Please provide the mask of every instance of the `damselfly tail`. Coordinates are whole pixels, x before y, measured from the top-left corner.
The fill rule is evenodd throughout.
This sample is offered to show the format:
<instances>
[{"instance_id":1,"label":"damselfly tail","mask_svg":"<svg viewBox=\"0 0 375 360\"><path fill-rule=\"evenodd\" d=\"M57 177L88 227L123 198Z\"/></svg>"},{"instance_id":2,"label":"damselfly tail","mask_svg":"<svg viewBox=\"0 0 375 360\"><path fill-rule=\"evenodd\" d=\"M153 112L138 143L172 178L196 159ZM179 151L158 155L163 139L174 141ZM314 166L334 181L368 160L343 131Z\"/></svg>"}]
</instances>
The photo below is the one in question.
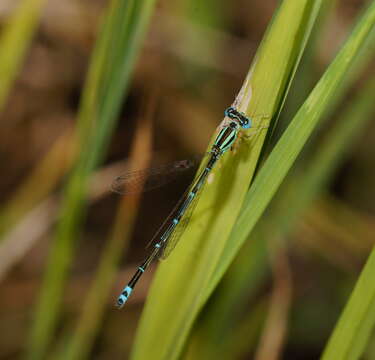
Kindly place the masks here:
<instances>
[{"instance_id":1,"label":"damselfly tail","mask_svg":"<svg viewBox=\"0 0 375 360\"><path fill-rule=\"evenodd\" d=\"M130 295L133 290L134 289L129 286L126 286L121 293L118 298L116 304L116 306L120 309L124 306Z\"/></svg>"},{"instance_id":2,"label":"damselfly tail","mask_svg":"<svg viewBox=\"0 0 375 360\"><path fill-rule=\"evenodd\" d=\"M156 243L154 246L153 250L151 253L143 262L138 268L133 276L129 282L123 290L117 299L116 306L120 309L123 307L130 296L135 286L143 274L158 254L161 248L160 244Z\"/></svg>"}]
</instances>

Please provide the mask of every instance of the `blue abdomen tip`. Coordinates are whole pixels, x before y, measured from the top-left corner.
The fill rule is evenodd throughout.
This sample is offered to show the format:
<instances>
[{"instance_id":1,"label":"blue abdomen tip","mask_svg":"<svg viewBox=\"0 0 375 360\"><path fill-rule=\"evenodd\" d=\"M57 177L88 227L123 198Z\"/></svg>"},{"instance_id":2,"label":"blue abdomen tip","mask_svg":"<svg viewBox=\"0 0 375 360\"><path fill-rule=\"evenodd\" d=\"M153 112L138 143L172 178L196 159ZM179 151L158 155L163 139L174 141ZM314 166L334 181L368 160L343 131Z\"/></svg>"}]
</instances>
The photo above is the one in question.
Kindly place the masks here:
<instances>
[{"instance_id":1,"label":"blue abdomen tip","mask_svg":"<svg viewBox=\"0 0 375 360\"><path fill-rule=\"evenodd\" d=\"M117 300L117 305L119 308L123 307L126 302L128 299L133 289L131 287L127 286L126 286L123 291L120 295Z\"/></svg>"}]
</instances>

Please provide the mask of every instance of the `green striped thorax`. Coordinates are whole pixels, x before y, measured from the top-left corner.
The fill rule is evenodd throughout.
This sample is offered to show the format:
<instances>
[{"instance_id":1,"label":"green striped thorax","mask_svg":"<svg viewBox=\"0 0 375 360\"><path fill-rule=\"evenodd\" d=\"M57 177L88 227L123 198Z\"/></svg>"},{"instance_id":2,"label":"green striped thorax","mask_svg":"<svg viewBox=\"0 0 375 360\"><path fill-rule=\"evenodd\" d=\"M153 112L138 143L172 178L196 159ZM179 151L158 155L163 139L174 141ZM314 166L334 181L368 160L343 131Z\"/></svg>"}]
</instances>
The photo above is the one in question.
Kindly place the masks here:
<instances>
[{"instance_id":1,"label":"green striped thorax","mask_svg":"<svg viewBox=\"0 0 375 360\"><path fill-rule=\"evenodd\" d=\"M230 119L231 119L220 131L216 138L214 143L214 147L217 151L218 155L221 155L231 147L235 141L238 135L239 128L248 129L251 127L251 119L244 114L238 111L234 107L230 107L225 110L224 115Z\"/></svg>"}]
</instances>

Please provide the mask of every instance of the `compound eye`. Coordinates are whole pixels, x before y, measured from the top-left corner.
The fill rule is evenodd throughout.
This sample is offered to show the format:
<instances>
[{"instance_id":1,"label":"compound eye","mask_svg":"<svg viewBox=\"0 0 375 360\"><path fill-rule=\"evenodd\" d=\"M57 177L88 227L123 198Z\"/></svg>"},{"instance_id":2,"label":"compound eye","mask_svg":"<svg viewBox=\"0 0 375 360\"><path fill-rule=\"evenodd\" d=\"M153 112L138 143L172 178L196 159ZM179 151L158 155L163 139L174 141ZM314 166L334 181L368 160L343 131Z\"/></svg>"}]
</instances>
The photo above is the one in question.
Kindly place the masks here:
<instances>
[{"instance_id":1,"label":"compound eye","mask_svg":"<svg viewBox=\"0 0 375 360\"><path fill-rule=\"evenodd\" d=\"M244 119L241 123L242 128L247 129L249 129L251 127L251 123L247 118L245 121Z\"/></svg>"},{"instance_id":2,"label":"compound eye","mask_svg":"<svg viewBox=\"0 0 375 360\"><path fill-rule=\"evenodd\" d=\"M226 117L233 118L234 114L233 110L235 110L231 107L227 108L224 112L224 114Z\"/></svg>"}]
</instances>

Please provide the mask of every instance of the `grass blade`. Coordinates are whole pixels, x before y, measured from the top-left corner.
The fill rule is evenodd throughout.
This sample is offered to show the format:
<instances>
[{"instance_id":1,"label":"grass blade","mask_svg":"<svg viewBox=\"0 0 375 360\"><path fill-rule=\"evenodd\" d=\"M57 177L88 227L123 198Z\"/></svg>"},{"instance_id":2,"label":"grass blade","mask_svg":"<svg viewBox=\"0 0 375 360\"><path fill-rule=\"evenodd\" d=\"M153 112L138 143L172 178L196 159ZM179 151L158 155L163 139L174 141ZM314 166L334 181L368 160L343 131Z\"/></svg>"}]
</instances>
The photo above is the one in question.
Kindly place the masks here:
<instances>
[{"instance_id":1,"label":"grass blade","mask_svg":"<svg viewBox=\"0 0 375 360\"><path fill-rule=\"evenodd\" d=\"M373 275L375 271L375 251L373 250L358 280L349 300L325 349L321 359L326 360L334 359L337 360L344 359L346 360L359 359L364 350L373 328L375 320L375 288L373 279Z\"/></svg>"},{"instance_id":2,"label":"grass blade","mask_svg":"<svg viewBox=\"0 0 375 360\"><path fill-rule=\"evenodd\" d=\"M0 87L0 110L4 106L6 99L22 63L25 53L30 43L35 32L46 0L23 0L12 17L9 23L4 30L0 40L1 57L0 58L0 76L1 80Z\"/></svg>"},{"instance_id":3,"label":"grass blade","mask_svg":"<svg viewBox=\"0 0 375 360\"><path fill-rule=\"evenodd\" d=\"M268 266L266 244L267 238L271 238L273 247L278 246L272 239L279 238L285 238L289 231L296 223L306 209L321 192L329 181L337 168L343 160L365 125L371 119L370 115L373 108L372 94L375 93L375 80L371 79L358 96L353 99L342 111L343 116L332 130L324 143L320 145L319 149L309 164L305 168L302 174L293 174L292 180L288 175L289 182L286 187L292 191L283 192L277 200L275 205L268 214L267 218L262 218L252 233L250 238L233 264L215 294L215 301L211 302L203 324L207 329L206 333L214 333L214 338L210 347L205 342L204 347L196 349L198 354L206 354L206 358L217 357L222 349L229 348L236 340L237 330L233 330L234 324L238 322L238 309L244 299L244 293L248 303L249 291L258 286ZM267 234L268 229L272 229L272 234ZM220 312L220 321L216 318ZM267 219L272 218L272 225ZM263 233L263 238L259 235ZM220 346L216 345L220 342Z\"/></svg>"},{"instance_id":4,"label":"grass blade","mask_svg":"<svg viewBox=\"0 0 375 360\"><path fill-rule=\"evenodd\" d=\"M339 123L335 125L324 143L319 145L319 149L313 157L308 165L304 164L302 171L295 171L289 175L281 193L276 198L269 215L272 219L272 229L279 229L278 237L284 237L302 215L303 211L309 206L330 180L333 174L345 157L346 152L350 150L351 146L370 119L370 114L373 108L372 99L375 89L374 79L370 79L359 95L340 111ZM234 306L242 296L244 289L248 290L252 275L257 279L260 273L264 273L266 265L265 260L265 245L260 245L264 238L259 239L258 232L263 233L262 229L269 229L270 226L265 218L260 224L259 231L252 232L251 239L247 241L246 247L239 255L240 259L234 263L232 274L225 282L226 286L220 290L217 300L221 313L226 312L223 308L228 302ZM336 95L335 103L342 99L344 92L342 88ZM362 69L366 59L362 59L359 64L356 59L356 66ZM352 84L348 81L345 81L345 89ZM209 309L214 314L218 312L214 309ZM235 280L240 276L242 281ZM371 60L368 56L367 62ZM354 70L358 73L359 69Z\"/></svg>"},{"instance_id":5,"label":"grass blade","mask_svg":"<svg viewBox=\"0 0 375 360\"><path fill-rule=\"evenodd\" d=\"M71 336L70 341L61 353L61 359L77 359L82 360L88 358L91 349L98 331L106 308L107 300L117 268L118 264L126 249L130 238L138 210L142 185L140 185L139 191L129 196L124 196L120 202L112 230L103 253L94 281L87 296L82 313L78 321L77 327ZM154 101L148 105L148 114L139 119L137 129L130 159L129 169L148 168L150 160L152 137L152 118L154 111ZM115 303L115 297L112 302Z\"/></svg>"},{"instance_id":6,"label":"grass blade","mask_svg":"<svg viewBox=\"0 0 375 360\"><path fill-rule=\"evenodd\" d=\"M374 26L375 20L375 3L373 3L358 22L355 28L343 47L299 111L275 147L256 178L248 193L240 216L231 235L232 241L228 242L222 253L221 259L216 271L211 279L209 287L205 289L207 294L211 292L214 285L221 277L223 273L234 257L260 217L288 172L309 136L313 131L331 98L335 95L335 91L339 87L360 49L365 42Z\"/></svg>"},{"instance_id":7,"label":"grass blade","mask_svg":"<svg viewBox=\"0 0 375 360\"><path fill-rule=\"evenodd\" d=\"M375 251L373 250L363 270L347 304L334 331L331 336L322 356L322 360L339 359L358 359L362 355L373 328L375 321L375 288L373 279L373 275L375 271ZM371 111L373 107L373 95L375 91L375 80L366 87L367 97L362 99L362 108L368 107L368 111ZM365 118L359 118L357 122L364 121ZM351 111L354 113L359 109L353 108ZM350 124L347 127L348 134L350 131Z\"/></svg>"},{"instance_id":8,"label":"grass blade","mask_svg":"<svg viewBox=\"0 0 375 360\"><path fill-rule=\"evenodd\" d=\"M64 200L61 212L61 218L50 254L40 299L38 303L30 339L28 359L39 359L44 357L57 325L63 291L74 252L74 241L77 237L86 205L86 196L88 180L92 172L102 159L109 141L122 100L130 80L130 75L143 38L154 3L153 0L134 1L112 0L101 31L93 56L80 109L77 127L78 158L66 188Z\"/></svg>"}]
</instances>

